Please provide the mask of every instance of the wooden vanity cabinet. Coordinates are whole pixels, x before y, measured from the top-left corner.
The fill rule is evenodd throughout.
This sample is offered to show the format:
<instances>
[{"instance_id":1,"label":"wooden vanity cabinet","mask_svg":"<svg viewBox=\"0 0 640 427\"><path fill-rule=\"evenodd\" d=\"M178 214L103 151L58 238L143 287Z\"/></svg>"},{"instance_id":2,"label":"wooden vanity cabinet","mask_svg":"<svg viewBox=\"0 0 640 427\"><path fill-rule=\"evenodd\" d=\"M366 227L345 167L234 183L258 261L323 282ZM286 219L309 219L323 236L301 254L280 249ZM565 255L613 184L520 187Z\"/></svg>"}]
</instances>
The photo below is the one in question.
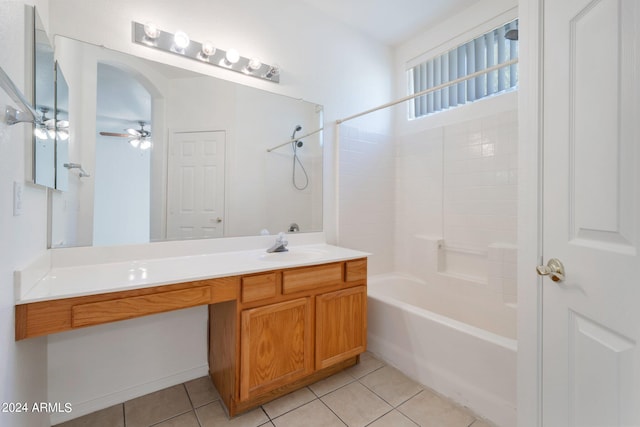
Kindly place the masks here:
<instances>
[{"instance_id":1,"label":"wooden vanity cabinet","mask_svg":"<svg viewBox=\"0 0 640 427\"><path fill-rule=\"evenodd\" d=\"M327 293L316 296L316 330L315 365L316 369L322 369L366 351L366 303L367 297L366 286L358 286L356 287Z\"/></svg>"},{"instance_id":2,"label":"wooden vanity cabinet","mask_svg":"<svg viewBox=\"0 0 640 427\"><path fill-rule=\"evenodd\" d=\"M231 416L259 405L330 375L356 363L358 355L366 350L366 258L357 260L281 270L241 277L240 301L210 305L209 348L210 374Z\"/></svg>"},{"instance_id":3,"label":"wooden vanity cabinet","mask_svg":"<svg viewBox=\"0 0 640 427\"><path fill-rule=\"evenodd\" d=\"M242 311L241 315L240 376L240 400L246 400L282 386L310 374L313 370L313 350L311 308L311 298L307 297Z\"/></svg>"}]
</instances>

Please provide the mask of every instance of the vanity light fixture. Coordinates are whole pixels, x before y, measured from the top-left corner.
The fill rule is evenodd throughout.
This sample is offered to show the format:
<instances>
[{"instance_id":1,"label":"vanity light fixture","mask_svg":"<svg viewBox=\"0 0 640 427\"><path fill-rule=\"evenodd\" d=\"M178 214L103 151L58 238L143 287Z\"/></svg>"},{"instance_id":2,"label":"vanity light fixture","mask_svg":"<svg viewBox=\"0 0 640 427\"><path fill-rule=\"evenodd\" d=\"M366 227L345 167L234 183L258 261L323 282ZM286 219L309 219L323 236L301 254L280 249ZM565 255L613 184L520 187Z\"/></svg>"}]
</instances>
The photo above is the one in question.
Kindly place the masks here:
<instances>
[{"instance_id":1,"label":"vanity light fixture","mask_svg":"<svg viewBox=\"0 0 640 427\"><path fill-rule=\"evenodd\" d=\"M189 46L190 42L190 40L188 36L185 32L181 31L177 31L174 36L174 46L175 50L179 53L184 53L185 49Z\"/></svg>"},{"instance_id":2,"label":"vanity light fixture","mask_svg":"<svg viewBox=\"0 0 640 427\"><path fill-rule=\"evenodd\" d=\"M262 64L261 60L256 57L252 57L249 61L247 65L243 71L248 74L252 73L261 68Z\"/></svg>"},{"instance_id":3,"label":"vanity light fixture","mask_svg":"<svg viewBox=\"0 0 640 427\"><path fill-rule=\"evenodd\" d=\"M249 58L241 56L236 49L223 50L216 48L211 41L199 42L190 39L184 31L178 31L174 34L160 30L152 23L143 24L134 21L132 30L133 42L142 45L186 57L245 74L254 77L278 83L280 79L280 68L276 65L263 64L258 58Z\"/></svg>"},{"instance_id":4,"label":"vanity light fixture","mask_svg":"<svg viewBox=\"0 0 640 427\"><path fill-rule=\"evenodd\" d=\"M280 71L280 67L277 65L273 65L275 66L270 66L268 71L265 75L264 78L270 79L279 78Z\"/></svg>"},{"instance_id":5,"label":"vanity light fixture","mask_svg":"<svg viewBox=\"0 0 640 427\"><path fill-rule=\"evenodd\" d=\"M147 22L143 27L145 36L148 40L152 41L156 40L159 36L160 35L160 31L155 24L151 22Z\"/></svg>"},{"instance_id":6,"label":"vanity light fixture","mask_svg":"<svg viewBox=\"0 0 640 427\"><path fill-rule=\"evenodd\" d=\"M210 56L214 55L216 51L215 47L211 41L206 41L202 43L202 47L200 52L199 53L198 58L202 60L208 60Z\"/></svg>"},{"instance_id":7,"label":"vanity light fixture","mask_svg":"<svg viewBox=\"0 0 640 427\"><path fill-rule=\"evenodd\" d=\"M227 50L225 56L223 60L223 63L226 68L231 67L239 61L240 57L239 53L236 49L230 48L232 49Z\"/></svg>"}]
</instances>

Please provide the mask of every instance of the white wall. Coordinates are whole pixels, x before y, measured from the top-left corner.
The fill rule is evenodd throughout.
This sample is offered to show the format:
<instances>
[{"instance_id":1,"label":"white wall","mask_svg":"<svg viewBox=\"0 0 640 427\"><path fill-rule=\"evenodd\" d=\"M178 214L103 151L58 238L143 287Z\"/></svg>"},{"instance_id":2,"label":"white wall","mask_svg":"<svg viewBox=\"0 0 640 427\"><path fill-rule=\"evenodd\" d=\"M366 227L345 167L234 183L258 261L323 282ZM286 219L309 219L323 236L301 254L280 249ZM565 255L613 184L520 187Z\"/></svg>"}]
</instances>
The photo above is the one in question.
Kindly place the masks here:
<instances>
[{"instance_id":1,"label":"white wall","mask_svg":"<svg viewBox=\"0 0 640 427\"><path fill-rule=\"evenodd\" d=\"M46 248L46 189L25 184L25 149L30 139L30 125L18 124L10 127L0 120L0 402L26 402L30 404L47 401L47 377L46 338L39 338L14 342L14 308L13 271L22 267ZM0 65L21 90L25 90L25 20L24 2L0 0ZM0 412L0 425L16 427L48 426L48 414L12 414ZM23 202L23 213L19 216L13 216L13 189L14 181L24 185ZM5 105L17 105L0 89L0 106L4 111ZM46 23L47 9L46 5L38 11Z\"/></svg>"},{"instance_id":2,"label":"white wall","mask_svg":"<svg viewBox=\"0 0 640 427\"><path fill-rule=\"evenodd\" d=\"M247 0L232 2L197 0L186 2L129 1L121 0L97 3L80 0L54 0L50 23L53 34L59 34L238 82L324 105L325 132L324 137L324 227L330 241L335 241L335 221L333 152L334 147L332 122L336 119L387 101L392 92L391 58L389 49L365 38L360 34L295 0L277 0L270 2ZM202 374L206 371L206 309L198 308L100 327L100 340L91 334L92 329L49 336L49 398L71 400L75 405L74 417L110 404L115 400L145 393ZM282 67L281 83L277 85L135 45L131 41L131 20L156 22L159 27L171 31L183 27L195 41L209 39L223 48L235 47L245 56L259 55L265 63L277 63ZM193 325L193 332L186 334L182 325ZM79 382L68 383L70 378L82 378ZM77 355L82 355L82 363L78 362ZM122 358L122 353L133 357Z\"/></svg>"}]
</instances>

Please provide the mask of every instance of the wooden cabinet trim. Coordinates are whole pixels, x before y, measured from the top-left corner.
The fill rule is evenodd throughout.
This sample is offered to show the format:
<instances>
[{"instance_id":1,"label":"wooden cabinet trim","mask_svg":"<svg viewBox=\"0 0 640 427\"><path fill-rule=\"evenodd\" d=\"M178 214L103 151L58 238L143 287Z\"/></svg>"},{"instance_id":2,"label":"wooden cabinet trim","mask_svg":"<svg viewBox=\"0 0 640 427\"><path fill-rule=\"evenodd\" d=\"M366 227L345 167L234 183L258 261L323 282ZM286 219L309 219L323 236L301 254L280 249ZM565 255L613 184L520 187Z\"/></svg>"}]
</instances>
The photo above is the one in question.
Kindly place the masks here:
<instances>
[{"instance_id":1,"label":"wooden cabinet trim","mask_svg":"<svg viewBox=\"0 0 640 427\"><path fill-rule=\"evenodd\" d=\"M345 282L354 282L366 280L367 276L367 259L359 259L358 260L348 261L345 264Z\"/></svg>"},{"instance_id":2,"label":"wooden cabinet trim","mask_svg":"<svg viewBox=\"0 0 640 427\"><path fill-rule=\"evenodd\" d=\"M72 328L94 325L159 313L180 309L209 304L211 300L211 288L207 286L201 286L193 288L152 294L77 305L71 307L71 324Z\"/></svg>"},{"instance_id":3,"label":"wooden cabinet trim","mask_svg":"<svg viewBox=\"0 0 640 427\"><path fill-rule=\"evenodd\" d=\"M253 275L249 276L243 276L241 280L241 302L246 303L269 299L276 297L279 293L279 286L278 280L279 274L275 272L271 272L266 274Z\"/></svg>"},{"instance_id":4,"label":"wooden cabinet trim","mask_svg":"<svg viewBox=\"0 0 640 427\"><path fill-rule=\"evenodd\" d=\"M297 268L283 271L283 281L282 290L283 294L290 294L302 291L314 290L322 287L335 285L343 283L343 267L344 263L333 263L307 267Z\"/></svg>"},{"instance_id":5,"label":"wooden cabinet trim","mask_svg":"<svg viewBox=\"0 0 640 427\"><path fill-rule=\"evenodd\" d=\"M87 304L133 298L175 291L204 287L209 288L209 297L207 301L202 300L198 305L204 305L227 301L237 300L240 278L236 276L222 278L210 279L183 283L107 293L47 301L35 302L16 306L16 322L15 339L18 340L70 330L74 328L100 324L123 319L119 319L105 320L101 322L74 326L72 318L73 307ZM130 318L159 313L153 310L149 311L142 311ZM171 310L195 306L190 303L185 306L175 305Z\"/></svg>"}]
</instances>

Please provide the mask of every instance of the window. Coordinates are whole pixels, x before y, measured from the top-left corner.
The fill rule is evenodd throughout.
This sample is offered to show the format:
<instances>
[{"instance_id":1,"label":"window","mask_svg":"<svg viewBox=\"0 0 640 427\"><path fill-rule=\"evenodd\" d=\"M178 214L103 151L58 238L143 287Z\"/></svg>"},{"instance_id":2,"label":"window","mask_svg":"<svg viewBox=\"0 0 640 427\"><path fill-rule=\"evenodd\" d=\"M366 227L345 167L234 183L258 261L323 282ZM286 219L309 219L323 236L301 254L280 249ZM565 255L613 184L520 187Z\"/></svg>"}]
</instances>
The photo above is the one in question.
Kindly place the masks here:
<instances>
[{"instance_id":1,"label":"window","mask_svg":"<svg viewBox=\"0 0 640 427\"><path fill-rule=\"evenodd\" d=\"M517 19L441 55L430 59L407 70L409 95L417 93L514 59L518 57L518 40L509 40L504 35L509 31L518 27ZM518 75L517 64L513 64L438 90L416 98L410 103L409 119L413 119L475 101L517 87Z\"/></svg>"}]
</instances>

